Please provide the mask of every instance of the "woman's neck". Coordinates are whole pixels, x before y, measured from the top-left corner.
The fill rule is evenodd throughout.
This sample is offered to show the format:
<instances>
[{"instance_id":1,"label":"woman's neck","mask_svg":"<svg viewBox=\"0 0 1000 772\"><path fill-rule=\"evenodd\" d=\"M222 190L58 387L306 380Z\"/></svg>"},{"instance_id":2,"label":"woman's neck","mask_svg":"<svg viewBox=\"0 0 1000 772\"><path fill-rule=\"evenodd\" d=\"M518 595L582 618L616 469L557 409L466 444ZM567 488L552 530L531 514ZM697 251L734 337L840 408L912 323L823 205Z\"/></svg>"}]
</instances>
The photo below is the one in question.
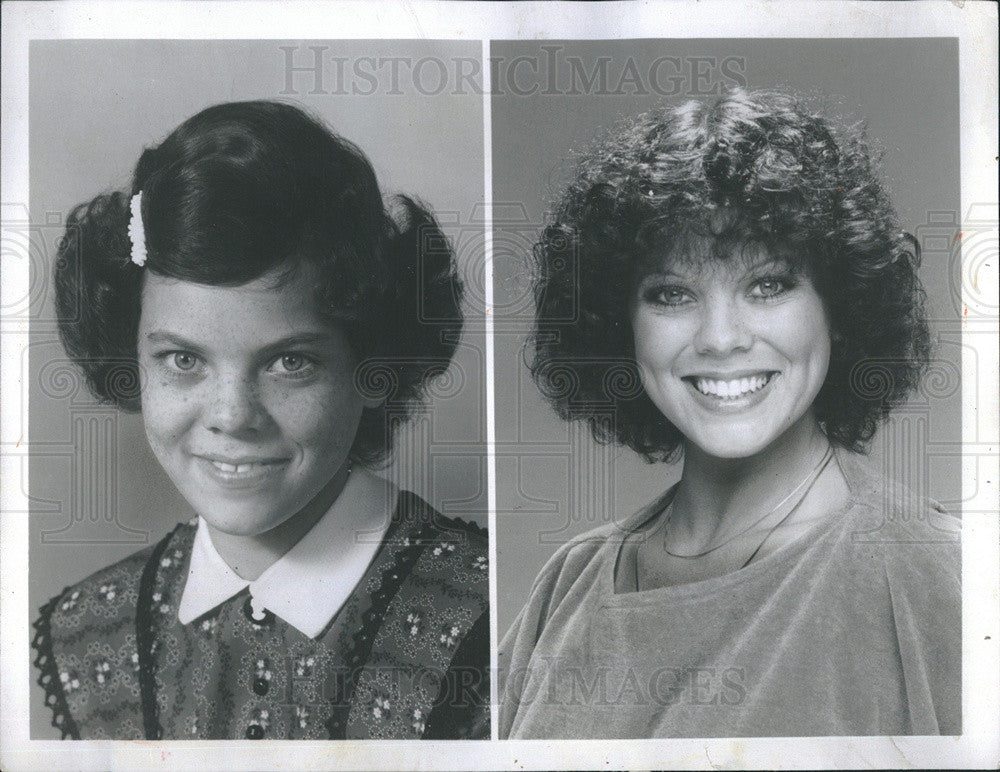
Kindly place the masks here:
<instances>
[{"instance_id":1,"label":"woman's neck","mask_svg":"<svg viewBox=\"0 0 1000 772\"><path fill-rule=\"evenodd\" d=\"M350 464L346 462L306 507L276 527L262 534L251 536L228 534L217 530L206 522L213 545L220 556L237 575L246 580L253 581L298 543L326 513L340 495L350 474Z\"/></svg>"},{"instance_id":2,"label":"woman's neck","mask_svg":"<svg viewBox=\"0 0 1000 772\"><path fill-rule=\"evenodd\" d=\"M763 452L748 458L728 459L707 455L691 445L686 446L682 478L671 507L670 528L673 544L683 552L697 552L741 531L781 503L821 460L829 446L829 442L812 415L808 415Z\"/></svg>"}]
</instances>

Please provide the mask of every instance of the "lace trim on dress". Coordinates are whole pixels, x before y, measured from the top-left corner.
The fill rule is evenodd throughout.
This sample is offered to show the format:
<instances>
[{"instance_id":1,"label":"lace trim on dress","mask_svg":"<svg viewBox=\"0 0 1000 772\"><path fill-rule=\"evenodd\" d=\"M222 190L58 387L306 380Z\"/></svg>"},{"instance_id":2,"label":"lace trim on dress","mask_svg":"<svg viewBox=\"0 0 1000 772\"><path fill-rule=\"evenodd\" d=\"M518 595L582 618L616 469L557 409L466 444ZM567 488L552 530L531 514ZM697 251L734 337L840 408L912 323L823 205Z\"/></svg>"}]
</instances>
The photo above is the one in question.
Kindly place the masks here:
<instances>
[{"instance_id":1,"label":"lace trim on dress","mask_svg":"<svg viewBox=\"0 0 1000 772\"><path fill-rule=\"evenodd\" d=\"M369 658L375 637L390 604L414 565L430 542L435 529L432 522L427 522L420 529L400 543L393 562L383 571L377 591L373 594L370 606L362 615L362 625L353 637L347 660L349 671L345 676L337 679L333 711L327 725L330 739L345 739L351 702L359 677ZM396 508L401 517L395 520L384 538L384 545L392 545L401 526L410 524L403 522L407 515L427 515L418 498L406 491L402 491Z\"/></svg>"},{"instance_id":2,"label":"lace trim on dress","mask_svg":"<svg viewBox=\"0 0 1000 772\"><path fill-rule=\"evenodd\" d=\"M40 672L37 682L45 690L45 704L53 711L52 726L60 730L62 738L80 739L79 731L71 716L61 684L52 648L50 618L59 600L69 590L68 586L63 592L53 598L40 608L40 615L34 624L36 633L31 643L32 648L38 653L33 662Z\"/></svg>"},{"instance_id":3,"label":"lace trim on dress","mask_svg":"<svg viewBox=\"0 0 1000 772\"><path fill-rule=\"evenodd\" d=\"M166 548L182 525L178 525L159 542L153 550L143 569L140 581L136 615L136 641L139 669L139 681L143 719L144 734L147 740L162 740L163 731L158 718L155 679L155 666L153 658L153 645L156 637L151 614L152 598L161 557Z\"/></svg>"},{"instance_id":4,"label":"lace trim on dress","mask_svg":"<svg viewBox=\"0 0 1000 772\"><path fill-rule=\"evenodd\" d=\"M444 516L432 509L430 511L433 515L433 521L438 530L442 530L447 531L452 530L467 532L479 537L488 538L488 529L471 520L467 521L460 518L455 518Z\"/></svg>"}]
</instances>

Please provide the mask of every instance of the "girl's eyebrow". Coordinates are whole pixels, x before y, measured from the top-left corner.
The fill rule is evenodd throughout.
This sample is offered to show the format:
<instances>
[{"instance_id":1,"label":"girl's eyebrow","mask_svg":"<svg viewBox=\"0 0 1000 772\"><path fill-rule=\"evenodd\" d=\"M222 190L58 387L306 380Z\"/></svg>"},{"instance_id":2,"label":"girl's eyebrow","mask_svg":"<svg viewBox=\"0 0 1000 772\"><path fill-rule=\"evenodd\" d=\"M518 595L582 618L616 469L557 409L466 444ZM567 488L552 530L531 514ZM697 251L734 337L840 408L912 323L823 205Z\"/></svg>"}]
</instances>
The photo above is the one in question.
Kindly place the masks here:
<instances>
[{"instance_id":1,"label":"girl's eyebrow","mask_svg":"<svg viewBox=\"0 0 1000 772\"><path fill-rule=\"evenodd\" d=\"M152 343L167 343L181 347L191 349L195 349L199 348L198 344L183 337L169 332L154 330L146 335L146 340Z\"/></svg>"},{"instance_id":2,"label":"girl's eyebrow","mask_svg":"<svg viewBox=\"0 0 1000 772\"><path fill-rule=\"evenodd\" d=\"M288 335L266 344L261 350L263 352L276 352L297 346L313 344L323 344L329 342L332 336L330 333L322 332L303 332Z\"/></svg>"},{"instance_id":3,"label":"girl's eyebrow","mask_svg":"<svg viewBox=\"0 0 1000 772\"><path fill-rule=\"evenodd\" d=\"M298 345L319 344L327 342L331 339L331 334L324 332L303 332L291 334L267 343L260 350L264 352L280 351ZM171 332L155 330L146 335L146 340L152 343L167 343L196 351L202 349L201 345L184 337Z\"/></svg>"}]
</instances>

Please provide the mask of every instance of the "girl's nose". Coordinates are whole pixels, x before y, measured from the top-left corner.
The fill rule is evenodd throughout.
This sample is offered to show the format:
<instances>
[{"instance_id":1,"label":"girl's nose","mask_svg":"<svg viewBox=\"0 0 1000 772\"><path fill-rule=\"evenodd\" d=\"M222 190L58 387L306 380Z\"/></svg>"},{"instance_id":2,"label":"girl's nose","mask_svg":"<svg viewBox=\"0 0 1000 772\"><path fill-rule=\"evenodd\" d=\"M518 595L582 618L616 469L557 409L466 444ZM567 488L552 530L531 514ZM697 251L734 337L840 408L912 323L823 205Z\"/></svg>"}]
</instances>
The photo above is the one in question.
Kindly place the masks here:
<instances>
[{"instance_id":1,"label":"girl's nose","mask_svg":"<svg viewBox=\"0 0 1000 772\"><path fill-rule=\"evenodd\" d=\"M737 298L711 298L703 307L702 312L694 343L698 353L710 356L725 356L734 352L750 350L753 340L753 335Z\"/></svg>"},{"instance_id":2,"label":"girl's nose","mask_svg":"<svg viewBox=\"0 0 1000 772\"><path fill-rule=\"evenodd\" d=\"M266 425L267 413L260 399L255 381L244 377L227 377L218 379L211 387L215 392L209 396L209 401L205 413L205 422L211 432L237 436L244 434L258 432Z\"/></svg>"}]
</instances>

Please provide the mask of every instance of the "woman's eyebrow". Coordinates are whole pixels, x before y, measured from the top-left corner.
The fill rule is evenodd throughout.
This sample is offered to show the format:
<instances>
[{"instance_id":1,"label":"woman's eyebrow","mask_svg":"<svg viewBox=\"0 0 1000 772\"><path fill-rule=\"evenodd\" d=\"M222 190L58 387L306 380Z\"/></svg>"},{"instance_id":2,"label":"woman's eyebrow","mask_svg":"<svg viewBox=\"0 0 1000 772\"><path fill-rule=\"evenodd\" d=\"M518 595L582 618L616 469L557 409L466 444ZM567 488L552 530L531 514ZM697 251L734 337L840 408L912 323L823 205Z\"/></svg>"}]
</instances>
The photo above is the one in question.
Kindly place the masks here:
<instances>
[{"instance_id":1,"label":"woman's eyebrow","mask_svg":"<svg viewBox=\"0 0 1000 772\"><path fill-rule=\"evenodd\" d=\"M784 271L794 271L795 267L790 261L780 258L775 257L752 262L747 265L746 269L751 272L776 269Z\"/></svg>"},{"instance_id":2,"label":"woman's eyebrow","mask_svg":"<svg viewBox=\"0 0 1000 772\"><path fill-rule=\"evenodd\" d=\"M691 280L691 275L680 273L674 270L667 268L663 269L658 269L646 272L640 280L640 284L650 281L655 281L664 279L679 280Z\"/></svg>"}]
</instances>

